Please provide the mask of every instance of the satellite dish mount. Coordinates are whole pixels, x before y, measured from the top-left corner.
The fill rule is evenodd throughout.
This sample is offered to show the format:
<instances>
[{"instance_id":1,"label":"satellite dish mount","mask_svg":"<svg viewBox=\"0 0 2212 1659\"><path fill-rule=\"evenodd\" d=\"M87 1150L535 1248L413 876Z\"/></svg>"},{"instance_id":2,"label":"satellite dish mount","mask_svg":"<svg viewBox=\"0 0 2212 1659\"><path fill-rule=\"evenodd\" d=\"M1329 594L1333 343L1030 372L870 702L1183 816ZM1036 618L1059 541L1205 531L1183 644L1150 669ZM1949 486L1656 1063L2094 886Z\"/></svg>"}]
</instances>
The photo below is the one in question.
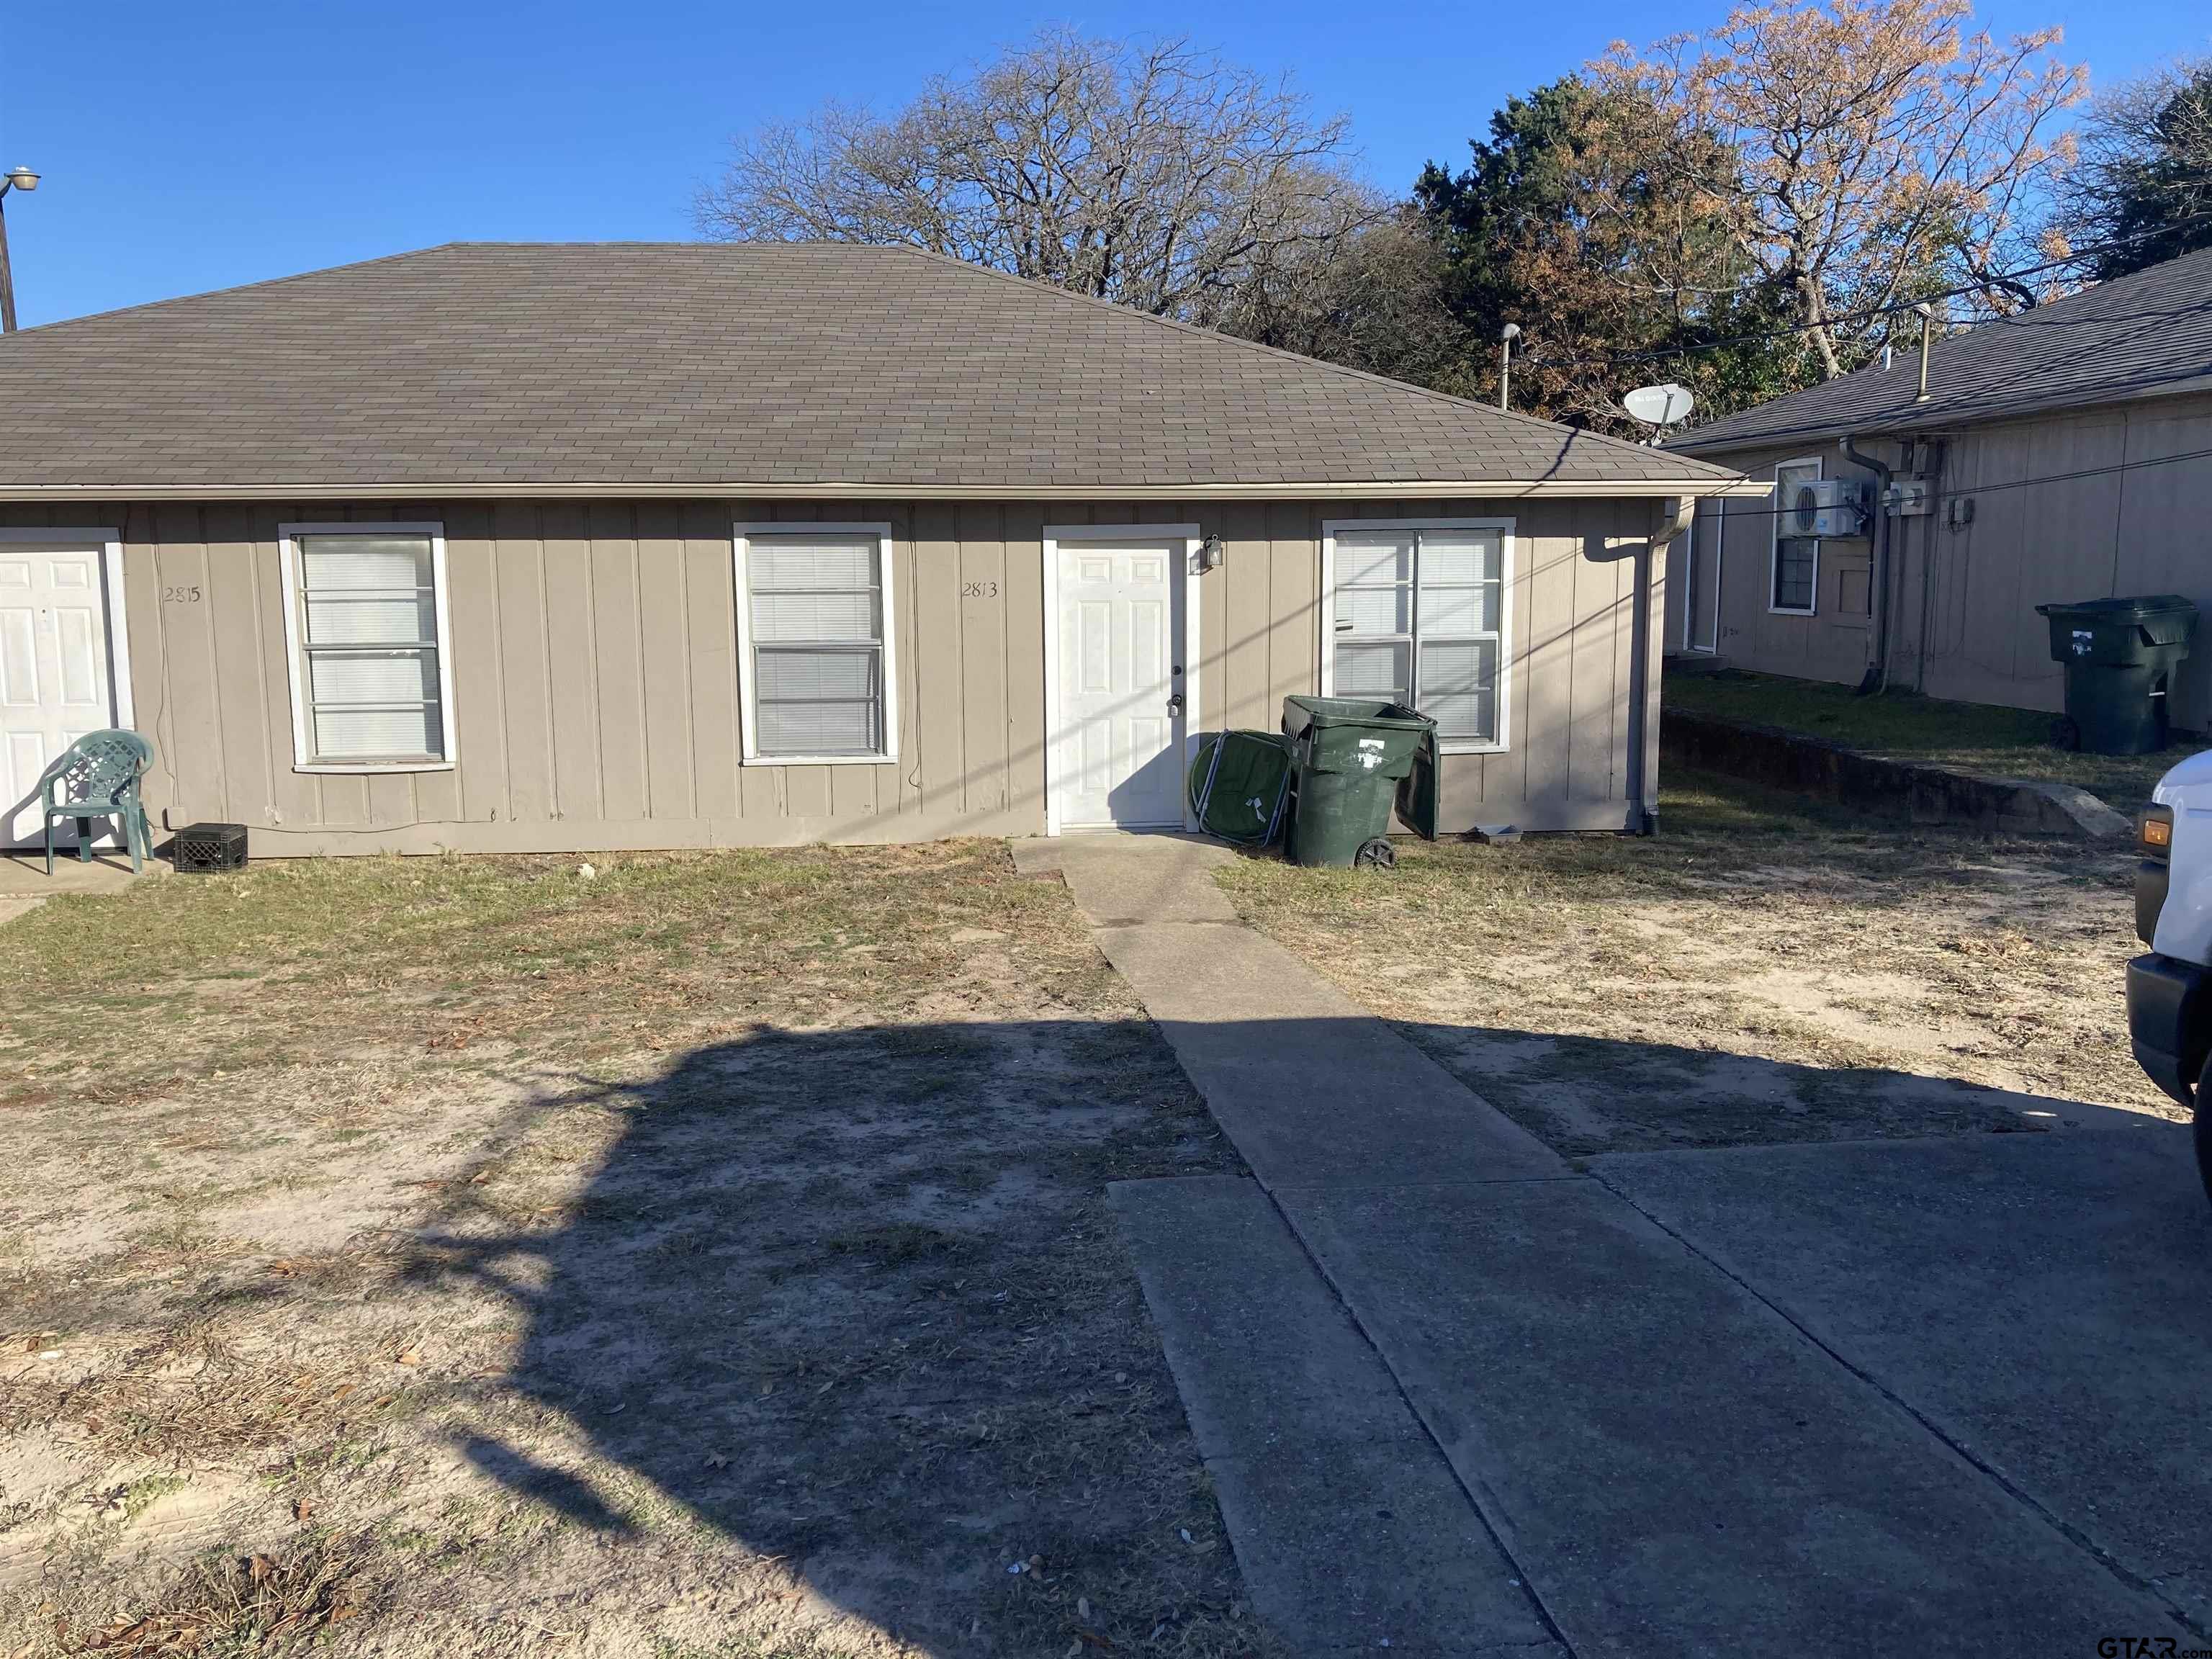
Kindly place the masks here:
<instances>
[{"instance_id":1,"label":"satellite dish mount","mask_svg":"<svg viewBox=\"0 0 2212 1659\"><path fill-rule=\"evenodd\" d=\"M1633 418L1653 431L1655 439L1686 419L1695 406L1691 391L1679 384L1668 383L1636 388L1623 396L1621 407Z\"/></svg>"}]
</instances>

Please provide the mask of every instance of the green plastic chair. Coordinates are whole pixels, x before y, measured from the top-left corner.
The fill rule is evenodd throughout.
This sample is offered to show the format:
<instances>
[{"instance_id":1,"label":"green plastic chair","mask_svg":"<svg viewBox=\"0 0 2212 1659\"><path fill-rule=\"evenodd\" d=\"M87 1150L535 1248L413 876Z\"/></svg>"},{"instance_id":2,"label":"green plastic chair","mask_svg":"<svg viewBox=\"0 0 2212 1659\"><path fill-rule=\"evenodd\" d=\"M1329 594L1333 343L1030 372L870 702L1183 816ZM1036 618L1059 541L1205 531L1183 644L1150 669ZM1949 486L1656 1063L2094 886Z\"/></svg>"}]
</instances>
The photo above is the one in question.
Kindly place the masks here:
<instances>
[{"instance_id":1,"label":"green plastic chair","mask_svg":"<svg viewBox=\"0 0 2212 1659\"><path fill-rule=\"evenodd\" d=\"M139 780L152 763L153 749L147 740L131 730L108 729L91 732L80 738L47 769L41 780L46 871L52 876L54 865L54 825L56 819L76 819L80 860L90 862L93 821L111 818L121 823L135 873L142 872L144 857L150 853L150 829L140 799Z\"/></svg>"}]
</instances>

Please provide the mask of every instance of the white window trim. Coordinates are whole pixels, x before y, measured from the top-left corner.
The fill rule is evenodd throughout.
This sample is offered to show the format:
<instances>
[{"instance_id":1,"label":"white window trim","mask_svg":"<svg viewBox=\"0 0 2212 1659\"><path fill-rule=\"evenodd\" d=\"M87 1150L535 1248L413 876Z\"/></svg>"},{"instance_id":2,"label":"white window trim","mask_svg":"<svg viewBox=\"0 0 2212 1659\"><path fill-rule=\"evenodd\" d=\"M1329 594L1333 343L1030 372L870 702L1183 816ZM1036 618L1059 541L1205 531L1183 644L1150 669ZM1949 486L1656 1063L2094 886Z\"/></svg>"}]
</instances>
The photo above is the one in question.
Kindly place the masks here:
<instances>
[{"instance_id":1,"label":"white window trim","mask_svg":"<svg viewBox=\"0 0 2212 1659\"><path fill-rule=\"evenodd\" d=\"M446 540L441 521L340 521L279 524L278 530L295 754L294 771L303 774L346 775L443 772L456 769L457 749ZM442 758L389 761L327 762L314 759L308 729L309 698L301 629L299 539L307 536L379 535L423 535L431 538Z\"/></svg>"},{"instance_id":2,"label":"white window trim","mask_svg":"<svg viewBox=\"0 0 2212 1659\"><path fill-rule=\"evenodd\" d=\"M1789 510L1781 499L1781 474L1784 470L1811 465L1815 471L1815 479L1825 478L1824 456L1814 454L1777 461L1774 469L1774 501L1770 545L1770 565L1766 594L1767 610L1772 615L1809 617L1817 615L1820 572L1821 538L1790 538L1813 541L1813 565L1810 591L1812 603L1804 608L1781 606L1775 603L1778 583L1780 533L1784 514Z\"/></svg>"},{"instance_id":3,"label":"white window trim","mask_svg":"<svg viewBox=\"0 0 2212 1659\"><path fill-rule=\"evenodd\" d=\"M829 522L795 520L739 522L732 525L734 591L741 731L741 765L768 767L836 765L881 766L897 763L899 735L896 645L896 563L893 527L890 522ZM884 750L876 755L764 756L757 753L757 690L750 627L750 594L747 564L750 544L755 538L808 534L872 536L877 539L878 581L881 598Z\"/></svg>"},{"instance_id":4,"label":"white window trim","mask_svg":"<svg viewBox=\"0 0 2212 1659\"><path fill-rule=\"evenodd\" d=\"M1061 665L1060 657L1059 579L1060 550L1063 544L1091 541L1158 543L1182 548L1175 582L1179 586L1182 611L1182 734L1181 769L1186 776L1196 752L1201 730L1200 555L1205 532L1198 523L1047 526L1042 534L1042 594L1044 621L1045 695L1046 836L1062 835L1061 790L1058 775L1059 745L1054 729L1059 717ZM1184 830L1195 832L1200 827L1185 788L1182 808Z\"/></svg>"},{"instance_id":5,"label":"white window trim","mask_svg":"<svg viewBox=\"0 0 2212 1659\"><path fill-rule=\"evenodd\" d=\"M1320 659L1320 696L1334 696L1334 554L1337 535L1377 531L1495 531L1500 535L1501 556L1498 630L1498 737L1493 742L1438 738L1438 752L1448 755L1501 754L1510 751L1512 684L1516 677L1511 642L1516 553L1516 519L1509 518L1332 519L1322 523L1318 629ZM1412 671L1418 687L1419 664Z\"/></svg>"}]
</instances>

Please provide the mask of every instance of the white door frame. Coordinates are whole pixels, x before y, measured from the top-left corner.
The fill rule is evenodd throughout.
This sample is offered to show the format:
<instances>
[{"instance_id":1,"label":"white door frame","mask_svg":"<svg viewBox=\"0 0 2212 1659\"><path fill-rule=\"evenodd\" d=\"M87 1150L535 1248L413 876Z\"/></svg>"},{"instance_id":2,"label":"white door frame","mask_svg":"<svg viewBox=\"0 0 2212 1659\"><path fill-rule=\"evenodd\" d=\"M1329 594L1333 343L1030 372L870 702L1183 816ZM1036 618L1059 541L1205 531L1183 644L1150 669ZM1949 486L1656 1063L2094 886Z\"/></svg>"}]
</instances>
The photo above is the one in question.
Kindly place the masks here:
<instances>
[{"instance_id":1,"label":"white door frame","mask_svg":"<svg viewBox=\"0 0 2212 1659\"><path fill-rule=\"evenodd\" d=\"M117 528L75 526L0 527L0 545L34 544L58 548L98 548L101 553L102 601L112 716L116 728L131 729L134 718L120 532ZM94 842L94 845L116 845L112 825ZM0 824L0 846L10 846L4 824Z\"/></svg>"},{"instance_id":2,"label":"white door frame","mask_svg":"<svg viewBox=\"0 0 2212 1659\"><path fill-rule=\"evenodd\" d=\"M1126 541L1181 544L1183 556L1173 562L1176 573L1171 580L1171 600L1180 603L1182 622L1180 647L1183 703L1175 727L1181 739L1178 790L1184 830L1196 830L1186 789L1179 782L1190 765L1200 726L1200 592L1198 562L1204 531L1197 524L1046 525L1042 532L1045 711L1043 724L1047 836L1061 835L1061 791L1057 772L1056 725L1060 712L1060 666L1058 567L1061 545L1066 543Z\"/></svg>"}]
</instances>

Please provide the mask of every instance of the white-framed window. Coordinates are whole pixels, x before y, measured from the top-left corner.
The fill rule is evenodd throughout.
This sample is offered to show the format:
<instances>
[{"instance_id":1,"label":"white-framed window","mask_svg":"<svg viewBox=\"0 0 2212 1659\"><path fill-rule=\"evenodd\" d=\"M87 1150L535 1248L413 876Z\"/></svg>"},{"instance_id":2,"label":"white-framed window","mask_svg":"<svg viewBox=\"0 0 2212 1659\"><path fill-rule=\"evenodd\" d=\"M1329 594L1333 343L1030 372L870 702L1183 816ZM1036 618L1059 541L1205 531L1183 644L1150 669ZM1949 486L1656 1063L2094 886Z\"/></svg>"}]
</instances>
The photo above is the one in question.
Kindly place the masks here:
<instances>
[{"instance_id":1,"label":"white-framed window","mask_svg":"<svg viewBox=\"0 0 2212 1659\"><path fill-rule=\"evenodd\" d=\"M1510 659L1507 616L1513 549L1511 520L1348 520L1324 523L1322 619L1322 692L1327 696L1374 697L1408 703L1437 721L1439 746L1447 752L1492 752L1507 747Z\"/></svg>"},{"instance_id":2,"label":"white-framed window","mask_svg":"<svg viewBox=\"0 0 2212 1659\"><path fill-rule=\"evenodd\" d=\"M450 769L455 756L445 538L439 523L284 524L279 529L296 769L317 772L420 771Z\"/></svg>"},{"instance_id":3,"label":"white-framed window","mask_svg":"<svg viewBox=\"0 0 2212 1659\"><path fill-rule=\"evenodd\" d=\"M890 524L776 523L736 525L734 544L744 761L759 764L883 763L896 759L895 621Z\"/></svg>"},{"instance_id":4,"label":"white-framed window","mask_svg":"<svg viewBox=\"0 0 2212 1659\"><path fill-rule=\"evenodd\" d=\"M1814 615L1817 608L1820 538L1784 535L1797 489L1808 482L1816 482L1823 476L1821 458L1811 457L1778 463L1775 470L1772 547L1770 575L1770 611L1777 614Z\"/></svg>"}]
</instances>

